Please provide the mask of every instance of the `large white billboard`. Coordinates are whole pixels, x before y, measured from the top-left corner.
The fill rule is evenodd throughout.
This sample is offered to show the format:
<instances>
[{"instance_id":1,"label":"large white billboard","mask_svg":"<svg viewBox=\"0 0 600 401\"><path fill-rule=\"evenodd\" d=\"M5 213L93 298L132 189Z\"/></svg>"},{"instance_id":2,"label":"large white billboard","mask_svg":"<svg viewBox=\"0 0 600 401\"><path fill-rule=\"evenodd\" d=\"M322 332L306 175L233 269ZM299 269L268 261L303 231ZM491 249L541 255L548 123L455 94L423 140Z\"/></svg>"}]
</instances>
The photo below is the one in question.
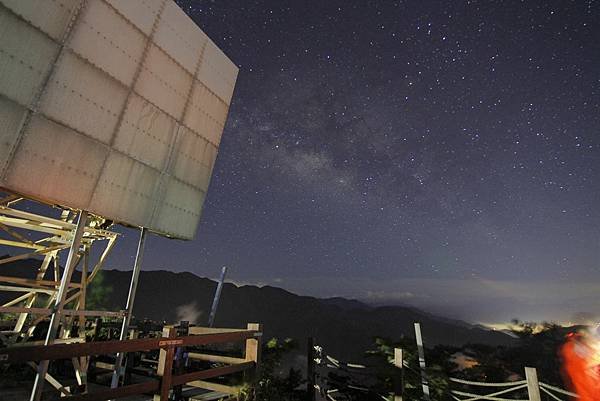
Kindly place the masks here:
<instances>
[{"instance_id":1,"label":"large white billboard","mask_svg":"<svg viewBox=\"0 0 600 401\"><path fill-rule=\"evenodd\" d=\"M125 224L143 227L163 235L186 239L194 238L233 92L238 69L172 0L0 0L0 187L43 201L92 212Z\"/></svg>"}]
</instances>

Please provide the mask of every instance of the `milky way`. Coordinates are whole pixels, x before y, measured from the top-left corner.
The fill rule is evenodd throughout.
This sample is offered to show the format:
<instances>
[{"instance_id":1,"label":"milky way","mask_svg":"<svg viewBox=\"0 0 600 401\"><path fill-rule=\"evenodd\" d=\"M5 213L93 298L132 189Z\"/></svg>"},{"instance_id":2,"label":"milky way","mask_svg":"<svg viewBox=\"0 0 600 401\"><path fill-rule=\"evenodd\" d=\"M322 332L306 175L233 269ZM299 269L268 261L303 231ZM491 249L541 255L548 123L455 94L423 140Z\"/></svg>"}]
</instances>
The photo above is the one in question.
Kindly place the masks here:
<instances>
[{"instance_id":1,"label":"milky way","mask_svg":"<svg viewBox=\"0 0 600 401\"><path fill-rule=\"evenodd\" d=\"M229 265L233 281L273 284L302 293L324 296L343 295L378 302L408 303L466 318L489 321L513 317L566 319L573 313L597 309L600 284L599 264L600 214L600 3L596 1L406 1L177 1L241 69L197 240L186 244L153 237L147 249L146 267L189 271L216 277L221 265ZM131 234L111 262L113 266L127 267L135 237Z\"/></svg>"}]
</instances>

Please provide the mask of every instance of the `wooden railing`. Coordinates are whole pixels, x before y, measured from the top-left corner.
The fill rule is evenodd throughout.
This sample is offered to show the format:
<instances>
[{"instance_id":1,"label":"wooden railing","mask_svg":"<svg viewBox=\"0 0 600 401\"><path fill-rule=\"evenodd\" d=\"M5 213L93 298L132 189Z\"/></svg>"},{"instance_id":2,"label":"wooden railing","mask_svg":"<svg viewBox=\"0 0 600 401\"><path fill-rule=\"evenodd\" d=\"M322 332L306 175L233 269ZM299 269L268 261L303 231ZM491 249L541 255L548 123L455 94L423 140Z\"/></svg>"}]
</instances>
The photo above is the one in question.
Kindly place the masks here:
<instances>
[{"instance_id":1,"label":"wooden railing","mask_svg":"<svg viewBox=\"0 0 600 401\"><path fill-rule=\"evenodd\" d=\"M233 394L237 389L232 387L205 381L205 380L242 371L251 371L256 369L260 360L262 329L259 324L248 324L247 329L218 329L198 327L190 327L187 336L177 336L177 328L166 325L160 338L147 338L118 341L111 341L14 347L0 349L0 363L8 364L27 363L31 364L37 362L112 354L160 350L156 374L158 378L139 383L82 394L63 396L60 400L71 401L86 401L116 399L134 395L154 393L154 400L167 401L169 393L173 387L185 385ZM174 374L173 365L176 349L181 348L217 344L242 342L245 341L244 358L238 358L192 352L188 354L189 359L221 363L226 365L207 369Z\"/></svg>"}]
</instances>

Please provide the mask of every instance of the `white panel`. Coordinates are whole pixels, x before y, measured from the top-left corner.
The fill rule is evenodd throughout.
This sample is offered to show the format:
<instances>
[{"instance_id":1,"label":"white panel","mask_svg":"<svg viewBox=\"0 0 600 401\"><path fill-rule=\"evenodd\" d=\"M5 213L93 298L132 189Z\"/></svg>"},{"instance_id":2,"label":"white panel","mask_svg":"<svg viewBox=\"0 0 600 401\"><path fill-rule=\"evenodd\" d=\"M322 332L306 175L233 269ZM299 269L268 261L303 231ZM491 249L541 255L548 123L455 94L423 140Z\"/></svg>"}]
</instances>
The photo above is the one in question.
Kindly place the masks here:
<instances>
[{"instance_id":1,"label":"white panel","mask_svg":"<svg viewBox=\"0 0 600 401\"><path fill-rule=\"evenodd\" d=\"M202 191L197 190L179 181L173 177L166 176L164 199L160 207L159 212L152 225L158 230L171 235L180 236L187 239L191 239L194 237L200 217L201 209L204 201L205 195Z\"/></svg>"},{"instance_id":2,"label":"white panel","mask_svg":"<svg viewBox=\"0 0 600 401\"><path fill-rule=\"evenodd\" d=\"M60 41L65 33L69 22L73 13L81 0L40 0L36 1L28 0L0 0L0 2L9 8L36 27L40 29L57 41Z\"/></svg>"},{"instance_id":3,"label":"white panel","mask_svg":"<svg viewBox=\"0 0 600 401\"><path fill-rule=\"evenodd\" d=\"M132 94L123 119L123 123L120 128L115 139L114 147L130 156L147 164L157 169L164 169L166 159L176 128L176 124L175 120L136 94Z\"/></svg>"},{"instance_id":4,"label":"white panel","mask_svg":"<svg viewBox=\"0 0 600 401\"><path fill-rule=\"evenodd\" d=\"M152 45L149 51L135 88L137 93L144 97L153 103L176 119L180 119L182 116L186 100L192 81L192 76L185 71L157 46Z\"/></svg>"},{"instance_id":5,"label":"white panel","mask_svg":"<svg viewBox=\"0 0 600 401\"><path fill-rule=\"evenodd\" d=\"M0 93L26 106L30 105L45 77L58 50L58 45L42 33L24 22L4 8L0 6Z\"/></svg>"},{"instance_id":6,"label":"white panel","mask_svg":"<svg viewBox=\"0 0 600 401\"><path fill-rule=\"evenodd\" d=\"M127 89L115 80L70 52L64 52L42 98L40 110L46 115L73 128L105 143L109 143L117 122L119 113L123 107L127 96Z\"/></svg>"},{"instance_id":7,"label":"white panel","mask_svg":"<svg viewBox=\"0 0 600 401\"><path fill-rule=\"evenodd\" d=\"M60 46L57 42L63 38L82 0L0 0L0 166L10 161L3 186L28 196L74 208L85 209L124 223L146 227L155 232L179 238L191 239L195 234L237 75L238 69L171 0L87 0L45 87L40 87L50 72ZM37 92L42 94L38 111L19 139L17 132ZM151 33L155 42L150 44L132 94L129 89ZM199 65L197 80L192 76ZM176 131L181 127L175 144Z\"/></svg>"},{"instance_id":8,"label":"white panel","mask_svg":"<svg viewBox=\"0 0 600 401\"><path fill-rule=\"evenodd\" d=\"M210 171L210 160L204 160L207 145L213 147L203 138L185 127L181 127L179 135L171 173L181 180L188 184L205 191L207 190Z\"/></svg>"},{"instance_id":9,"label":"white panel","mask_svg":"<svg viewBox=\"0 0 600 401\"><path fill-rule=\"evenodd\" d=\"M238 67L229 60L221 50L217 48L215 44L209 40L206 46L198 73L197 78L209 88L214 93L229 105L231 100L238 72Z\"/></svg>"},{"instance_id":10,"label":"white panel","mask_svg":"<svg viewBox=\"0 0 600 401\"><path fill-rule=\"evenodd\" d=\"M24 194L76 208L87 208L87 204L100 171L103 161L107 154L108 148L65 127L51 122L36 114L32 119L18 148L12 163L9 168L6 183L7 187Z\"/></svg>"},{"instance_id":11,"label":"white panel","mask_svg":"<svg viewBox=\"0 0 600 401\"><path fill-rule=\"evenodd\" d=\"M68 44L75 52L128 86L132 84L134 75L143 52L146 41L146 37L121 16L110 6L101 0L88 0L77 25L70 39Z\"/></svg>"},{"instance_id":12,"label":"white panel","mask_svg":"<svg viewBox=\"0 0 600 401\"><path fill-rule=\"evenodd\" d=\"M153 38L154 42L186 69L190 74L194 75L196 71L196 67L197 63L200 58L202 50L208 38L186 14L172 1L168 1L159 21L156 32Z\"/></svg>"},{"instance_id":13,"label":"white panel","mask_svg":"<svg viewBox=\"0 0 600 401\"><path fill-rule=\"evenodd\" d=\"M0 96L0 169L4 166L8 159L10 153L16 141L19 128L26 114L27 110L23 107L5 98Z\"/></svg>"},{"instance_id":14,"label":"white panel","mask_svg":"<svg viewBox=\"0 0 600 401\"><path fill-rule=\"evenodd\" d=\"M155 202L153 198L156 186L160 176L159 172L117 152L112 151L109 156L90 205L90 210L98 212L115 219L139 226L149 226L150 220Z\"/></svg>"},{"instance_id":15,"label":"white panel","mask_svg":"<svg viewBox=\"0 0 600 401\"><path fill-rule=\"evenodd\" d=\"M218 145L220 141L221 136L227 117L228 107L220 98L215 95L199 81L195 81L194 89L193 89L188 110L184 119L184 124L202 136L206 138L212 143Z\"/></svg>"},{"instance_id":16,"label":"white panel","mask_svg":"<svg viewBox=\"0 0 600 401\"><path fill-rule=\"evenodd\" d=\"M165 0L105 0L109 3L134 25L148 36L152 32L152 27L160 9L161 5Z\"/></svg>"}]
</instances>

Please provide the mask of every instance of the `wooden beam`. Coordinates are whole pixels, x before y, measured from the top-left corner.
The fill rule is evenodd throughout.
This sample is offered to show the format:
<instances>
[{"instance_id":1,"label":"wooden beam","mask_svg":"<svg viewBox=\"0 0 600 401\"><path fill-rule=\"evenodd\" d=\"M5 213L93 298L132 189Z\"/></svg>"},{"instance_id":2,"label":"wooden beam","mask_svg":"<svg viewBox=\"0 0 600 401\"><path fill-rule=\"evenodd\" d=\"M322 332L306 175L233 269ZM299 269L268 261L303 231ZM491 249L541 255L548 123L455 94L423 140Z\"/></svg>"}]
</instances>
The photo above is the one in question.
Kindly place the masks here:
<instances>
[{"instance_id":1,"label":"wooden beam","mask_svg":"<svg viewBox=\"0 0 600 401\"><path fill-rule=\"evenodd\" d=\"M71 396L66 398L61 398L61 400L68 401L103 401L127 397L135 395L145 394L154 392L159 389L160 383L158 380L151 380L142 383L118 387L118 388L103 390L85 394Z\"/></svg>"},{"instance_id":2,"label":"wooden beam","mask_svg":"<svg viewBox=\"0 0 600 401\"><path fill-rule=\"evenodd\" d=\"M241 388L240 386L230 386L212 382L200 380L195 380L197 381L188 382L187 385L194 387L210 390L232 395L235 395L239 393Z\"/></svg>"},{"instance_id":3,"label":"wooden beam","mask_svg":"<svg viewBox=\"0 0 600 401\"><path fill-rule=\"evenodd\" d=\"M169 401L169 394L172 384L172 378L173 362L175 351L175 347L168 347L168 348L160 350L157 371L157 376L161 377L160 394L155 394L153 398L156 401ZM172 326L163 328L163 337L171 339L175 339L177 332L176 328Z\"/></svg>"},{"instance_id":4,"label":"wooden beam","mask_svg":"<svg viewBox=\"0 0 600 401\"><path fill-rule=\"evenodd\" d=\"M254 367L255 363L251 361L247 361L239 364L232 365L204 370L196 372L187 373L180 375L172 376L172 385L182 385L196 381L222 376L246 370Z\"/></svg>"},{"instance_id":5,"label":"wooden beam","mask_svg":"<svg viewBox=\"0 0 600 401\"><path fill-rule=\"evenodd\" d=\"M225 356L190 352L188 355L188 358L196 360L223 363L230 364L234 364L241 363L246 361L246 359L242 358L231 357Z\"/></svg>"},{"instance_id":6,"label":"wooden beam","mask_svg":"<svg viewBox=\"0 0 600 401\"><path fill-rule=\"evenodd\" d=\"M259 336L255 337L246 339L245 357L246 361L252 361L256 363L256 364L260 363L261 346L260 337ZM254 331L262 333L262 328L260 324L256 323L248 323L247 328L250 331Z\"/></svg>"},{"instance_id":7,"label":"wooden beam","mask_svg":"<svg viewBox=\"0 0 600 401\"><path fill-rule=\"evenodd\" d=\"M26 346L15 348L8 348L0 349L0 359L10 363L45 360L69 359L73 357L113 354L119 352L129 352L144 351L179 346L194 346L242 341L248 338L253 338L261 333L248 330L241 330L237 332L180 337L175 339L161 338L148 338L118 341L110 341L92 342L77 344L54 344L46 346Z\"/></svg>"},{"instance_id":8,"label":"wooden beam","mask_svg":"<svg viewBox=\"0 0 600 401\"><path fill-rule=\"evenodd\" d=\"M210 334L225 333L238 332L245 329L233 328L213 328L209 327L191 326L193 327L189 327L189 331L188 331L190 335L197 335Z\"/></svg>"}]
</instances>

